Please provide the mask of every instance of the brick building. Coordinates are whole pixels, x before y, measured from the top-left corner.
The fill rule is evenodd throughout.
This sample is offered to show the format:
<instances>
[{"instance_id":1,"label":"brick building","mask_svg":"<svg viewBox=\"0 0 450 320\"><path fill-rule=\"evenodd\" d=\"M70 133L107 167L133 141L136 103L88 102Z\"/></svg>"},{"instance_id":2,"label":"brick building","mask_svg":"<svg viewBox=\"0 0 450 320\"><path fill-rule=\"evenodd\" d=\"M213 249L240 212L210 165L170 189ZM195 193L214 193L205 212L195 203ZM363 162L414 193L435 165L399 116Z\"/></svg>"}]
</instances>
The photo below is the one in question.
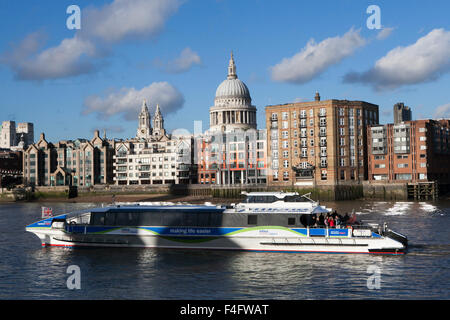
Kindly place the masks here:
<instances>
[{"instance_id":1,"label":"brick building","mask_svg":"<svg viewBox=\"0 0 450 320\"><path fill-rule=\"evenodd\" d=\"M320 101L320 95L316 92L315 101L307 102L290 103L281 105L270 105L265 108L266 114L267 144L269 169L267 181L269 185L296 186L333 185L343 183L360 182L367 179L367 136L366 125L377 124L379 120L379 114L377 105L361 101L335 100L336 99Z\"/></svg>"},{"instance_id":2,"label":"brick building","mask_svg":"<svg viewBox=\"0 0 450 320\"><path fill-rule=\"evenodd\" d=\"M103 184L112 183L113 171L113 156L114 150L106 139L99 136L99 131L95 131L93 139L89 140L84 139L68 140L62 140L55 144L47 141L43 132L40 136L40 140L31 145L24 151L23 162L23 171L24 183L29 185L44 186L60 186L64 185L81 186L90 186L96 184Z\"/></svg>"},{"instance_id":3,"label":"brick building","mask_svg":"<svg viewBox=\"0 0 450 320\"><path fill-rule=\"evenodd\" d=\"M402 182L437 181L442 182L450 182L450 133L449 135L450 120L424 120L406 121L396 124L391 124L376 126L372 126L367 129L369 157L369 179L372 183L376 181L385 182L397 181Z\"/></svg>"}]
</instances>

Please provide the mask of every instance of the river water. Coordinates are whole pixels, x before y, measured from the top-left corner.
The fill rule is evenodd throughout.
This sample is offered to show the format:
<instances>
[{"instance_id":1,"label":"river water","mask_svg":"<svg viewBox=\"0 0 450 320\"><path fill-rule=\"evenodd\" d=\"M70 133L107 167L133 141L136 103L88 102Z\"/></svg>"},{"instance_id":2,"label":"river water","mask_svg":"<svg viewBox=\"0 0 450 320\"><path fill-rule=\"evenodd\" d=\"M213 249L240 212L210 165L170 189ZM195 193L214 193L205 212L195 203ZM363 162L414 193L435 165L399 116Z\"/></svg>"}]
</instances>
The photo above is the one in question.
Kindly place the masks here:
<instances>
[{"instance_id":1,"label":"river water","mask_svg":"<svg viewBox=\"0 0 450 320\"><path fill-rule=\"evenodd\" d=\"M94 248L84 249L42 248L38 238L23 229L26 225L40 219L41 206L50 206L56 214L100 205L89 203L17 203L0 205L0 299L185 299L189 300L210 299L437 299L450 299L450 202L381 202L354 201L350 202L322 203L343 212L354 210L362 220L386 221L390 228L408 236L410 246L405 256L387 256L340 254L310 254L243 252L156 249L126 249ZM71 274L66 271L71 264L80 267L81 289L69 290L66 283Z\"/></svg>"}]
</instances>

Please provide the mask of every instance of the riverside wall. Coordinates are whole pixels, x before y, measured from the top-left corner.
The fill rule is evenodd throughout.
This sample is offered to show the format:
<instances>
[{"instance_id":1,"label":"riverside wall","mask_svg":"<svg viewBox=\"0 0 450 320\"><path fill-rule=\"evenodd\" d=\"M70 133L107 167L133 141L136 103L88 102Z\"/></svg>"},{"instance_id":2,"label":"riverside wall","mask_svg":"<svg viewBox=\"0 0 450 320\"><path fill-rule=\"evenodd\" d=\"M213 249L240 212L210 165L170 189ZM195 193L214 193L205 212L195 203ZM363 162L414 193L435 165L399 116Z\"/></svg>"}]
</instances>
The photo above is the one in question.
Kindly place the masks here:
<instances>
[{"instance_id":1,"label":"riverside wall","mask_svg":"<svg viewBox=\"0 0 450 320\"><path fill-rule=\"evenodd\" d=\"M365 182L361 184L324 185L312 187L301 187L297 186L287 187L276 187L264 185L226 185L222 186L212 185L202 185L198 184L192 185L97 185L89 187L71 187L67 186L45 187L37 187L5 192L1 195L0 200L6 201L23 200L33 200L51 198L60 198L64 199L102 196L129 195L158 195L187 196L209 198L239 199L243 197L242 192L274 191L297 192L301 194L311 193L310 197L315 200L326 201L353 200L357 199L380 200L408 200L407 184L382 184Z\"/></svg>"}]
</instances>

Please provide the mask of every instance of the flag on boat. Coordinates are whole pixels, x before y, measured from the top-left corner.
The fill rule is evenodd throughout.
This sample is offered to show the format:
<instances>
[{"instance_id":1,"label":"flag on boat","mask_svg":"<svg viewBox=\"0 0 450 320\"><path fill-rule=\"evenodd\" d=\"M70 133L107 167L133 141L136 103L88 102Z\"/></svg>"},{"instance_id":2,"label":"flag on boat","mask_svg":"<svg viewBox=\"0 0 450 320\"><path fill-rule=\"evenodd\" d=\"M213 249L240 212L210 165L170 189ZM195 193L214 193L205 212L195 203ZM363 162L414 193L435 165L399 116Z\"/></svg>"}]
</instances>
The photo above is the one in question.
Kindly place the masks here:
<instances>
[{"instance_id":1,"label":"flag on boat","mask_svg":"<svg viewBox=\"0 0 450 320\"><path fill-rule=\"evenodd\" d=\"M42 207L42 218L44 218L51 217L52 215L52 208L44 207Z\"/></svg>"}]
</instances>

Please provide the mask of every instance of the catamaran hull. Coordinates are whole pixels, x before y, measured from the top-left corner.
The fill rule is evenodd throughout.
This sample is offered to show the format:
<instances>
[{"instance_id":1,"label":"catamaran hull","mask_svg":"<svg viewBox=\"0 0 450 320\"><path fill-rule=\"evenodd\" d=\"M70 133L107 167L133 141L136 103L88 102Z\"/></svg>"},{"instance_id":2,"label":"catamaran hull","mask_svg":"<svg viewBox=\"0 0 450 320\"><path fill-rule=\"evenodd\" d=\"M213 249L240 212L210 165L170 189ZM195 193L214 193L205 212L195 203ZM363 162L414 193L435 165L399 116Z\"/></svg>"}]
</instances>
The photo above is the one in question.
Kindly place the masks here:
<instances>
[{"instance_id":1,"label":"catamaran hull","mask_svg":"<svg viewBox=\"0 0 450 320\"><path fill-rule=\"evenodd\" d=\"M236 234L205 236L153 234L144 228L140 229L124 228L98 234L81 233L77 234L68 233L63 230L34 230L30 228L26 230L38 235L43 246L76 247L119 247L189 249L216 250L232 250L280 252L315 253L335 253L382 254L405 254L405 246L397 240L385 237L329 237L291 236L292 230L261 229L257 230L240 230ZM260 235L269 232L273 235Z\"/></svg>"}]
</instances>

